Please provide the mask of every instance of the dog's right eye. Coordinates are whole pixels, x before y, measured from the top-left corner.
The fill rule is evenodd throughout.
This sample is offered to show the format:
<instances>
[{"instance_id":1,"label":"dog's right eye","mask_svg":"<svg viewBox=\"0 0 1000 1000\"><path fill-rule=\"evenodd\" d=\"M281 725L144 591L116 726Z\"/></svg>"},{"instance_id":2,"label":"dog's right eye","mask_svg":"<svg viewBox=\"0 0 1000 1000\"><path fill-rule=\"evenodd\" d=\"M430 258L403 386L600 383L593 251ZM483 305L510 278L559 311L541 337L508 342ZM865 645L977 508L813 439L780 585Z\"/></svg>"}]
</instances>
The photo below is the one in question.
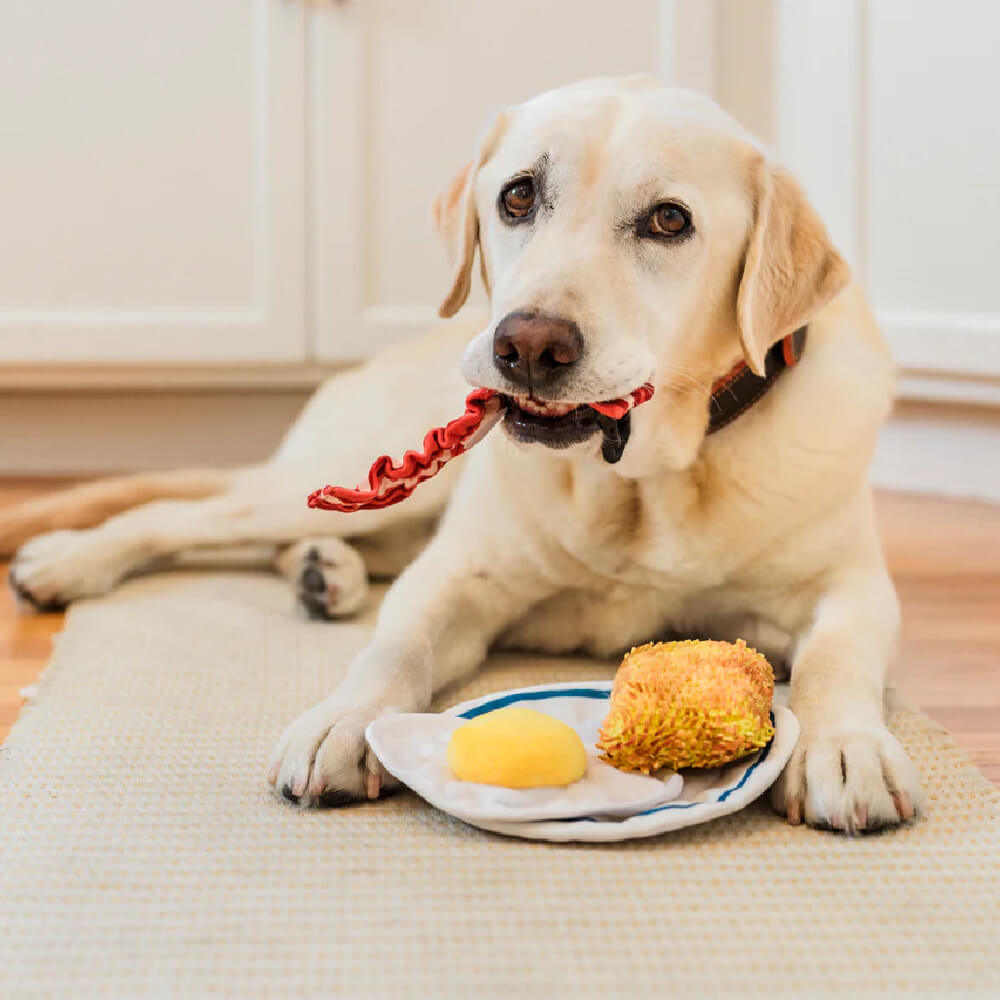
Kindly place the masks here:
<instances>
[{"instance_id":1,"label":"dog's right eye","mask_svg":"<svg viewBox=\"0 0 1000 1000\"><path fill-rule=\"evenodd\" d=\"M639 232L641 236L670 239L687 235L693 227L690 212L682 205L672 202L666 202L653 209L639 224Z\"/></svg>"},{"instance_id":2,"label":"dog's right eye","mask_svg":"<svg viewBox=\"0 0 1000 1000\"><path fill-rule=\"evenodd\" d=\"M519 177L508 183L501 191L500 202L503 213L511 220L523 219L529 216L534 209L536 197L534 183L531 177Z\"/></svg>"}]
</instances>

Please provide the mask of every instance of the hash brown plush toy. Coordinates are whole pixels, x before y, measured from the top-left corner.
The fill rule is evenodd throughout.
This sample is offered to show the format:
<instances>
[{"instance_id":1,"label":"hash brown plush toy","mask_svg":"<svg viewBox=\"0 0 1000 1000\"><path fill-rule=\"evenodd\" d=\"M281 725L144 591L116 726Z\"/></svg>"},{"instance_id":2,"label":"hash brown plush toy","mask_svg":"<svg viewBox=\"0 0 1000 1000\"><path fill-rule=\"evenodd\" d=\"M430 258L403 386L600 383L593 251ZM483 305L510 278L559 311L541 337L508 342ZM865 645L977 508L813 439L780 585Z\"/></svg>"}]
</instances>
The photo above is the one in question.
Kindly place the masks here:
<instances>
[{"instance_id":1,"label":"hash brown plush toy","mask_svg":"<svg viewBox=\"0 0 1000 1000\"><path fill-rule=\"evenodd\" d=\"M765 657L739 639L735 644L711 640L692 640L675 642L651 643L632 649L624 658L616 676L611 694L610 709L601 728L597 747L606 761L619 769L649 773L666 767L675 770L686 767L709 768L722 766L765 746L773 735L770 710L774 688L774 672Z\"/></svg>"}]
</instances>

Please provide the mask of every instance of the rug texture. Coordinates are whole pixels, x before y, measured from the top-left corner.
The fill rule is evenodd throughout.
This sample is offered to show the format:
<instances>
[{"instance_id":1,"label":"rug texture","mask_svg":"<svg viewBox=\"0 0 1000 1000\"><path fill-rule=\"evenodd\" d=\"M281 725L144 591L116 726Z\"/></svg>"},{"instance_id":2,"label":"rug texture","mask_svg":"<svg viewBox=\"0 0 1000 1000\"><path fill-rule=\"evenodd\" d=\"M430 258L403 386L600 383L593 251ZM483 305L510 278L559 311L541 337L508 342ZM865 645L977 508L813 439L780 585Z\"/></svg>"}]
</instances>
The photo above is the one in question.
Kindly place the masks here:
<instances>
[{"instance_id":1,"label":"rug texture","mask_svg":"<svg viewBox=\"0 0 1000 1000\"><path fill-rule=\"evenodd\" d=\"M518 997L999 996L1000 987L1000 796L942 730L913 709L896 704L890 722L923 773L930 803L926 819L898 831L855 839L785 825L763 802L714 823L651 840L609 845L565 846L513 840L473 830L404 793L383 802L333 811L301 811L274 797L262 780L269 747L288 721L327 693L369 633L372 610L358 623L335 625L297 620L286 584L257 574L169 574L134 581L111 597L75 606L32 706L26 709L0 755L0 993L1 997ZM613 663L505 656L441 700L441 705L522 684L610 677Z\"/></svg>"}]
</instances>

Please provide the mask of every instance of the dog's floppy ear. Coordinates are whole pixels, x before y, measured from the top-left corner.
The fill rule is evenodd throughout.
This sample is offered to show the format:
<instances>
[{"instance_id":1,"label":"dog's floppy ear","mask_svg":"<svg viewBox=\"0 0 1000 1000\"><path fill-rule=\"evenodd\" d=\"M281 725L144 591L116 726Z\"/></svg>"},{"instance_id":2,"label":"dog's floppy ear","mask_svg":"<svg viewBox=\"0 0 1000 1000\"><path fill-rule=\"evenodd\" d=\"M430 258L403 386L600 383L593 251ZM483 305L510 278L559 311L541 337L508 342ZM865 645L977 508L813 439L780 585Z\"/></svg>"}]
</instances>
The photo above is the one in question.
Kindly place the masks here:
<instances>
[{"instance_id":1,"label":"dog's floppy ear","mask_svg":"<svg viewBox=\"0 0 1000 1000\"><path fill-rule=\"evenodd\" d=\"M804 325L811 316L851 281L849 268L832 244L824 224L812 208L800 186L785 169L770 164L761 156L753 165L754 221L748 243L737 298L737 317L745 360L754 373L763 376L766 352L774 343Z\"/></svg>"},{"instance_id":2,"label":"dog's floppy ear","mask_svg":"<svg viewBox=\"0 0 1000 1000\"><path fill-rule=\"evenodd\" d=\"M472 264L479 235L479 223L475 197L475 185L479 170L492 154L507 127L508 115L502 112L488 131L482 142L477 156L463 167L433 204L433 214L436 227L444 242L453 271L451 287L439 308L439 314L446 318L454 315L466 301L471 287ZM481 270L486 283L485 264Z\"/></svg>"}]
</instances>

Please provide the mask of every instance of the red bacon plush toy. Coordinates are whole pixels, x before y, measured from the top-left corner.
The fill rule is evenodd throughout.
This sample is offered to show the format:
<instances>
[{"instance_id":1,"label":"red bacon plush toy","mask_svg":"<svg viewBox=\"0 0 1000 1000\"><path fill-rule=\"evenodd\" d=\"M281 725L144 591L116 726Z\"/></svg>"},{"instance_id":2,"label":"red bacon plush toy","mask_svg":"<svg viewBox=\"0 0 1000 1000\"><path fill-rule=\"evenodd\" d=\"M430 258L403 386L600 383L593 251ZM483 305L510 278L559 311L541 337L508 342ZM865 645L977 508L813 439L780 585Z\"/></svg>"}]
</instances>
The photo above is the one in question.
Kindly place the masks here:
<instances>
[{"instance_id":1,"label":"red bacon plush toy","mask_svg":"<svg viewBox=\"0 0 1000 1000\"><path fill-rule=\"evenodd\" d=\"M313 492L308 499L309 507L344 512L385 508L406 499L419 484L434 476L450 460L462 454L484 438L504 414L503 397L491 389L477 388L467 396L465 413L442 427L434 428L425 435L421 452L408 451L398 463L387 456L378 457L370 468L367 485L360 484L355 488L328 485ZM607 461L614 462L620 458L628 433L626 417L632 409L652 397L654 388L647 383L623 398L587 405L617 426L618 430L611 442L606 441L602 451Z\"/></svg>"}]
</instances>

